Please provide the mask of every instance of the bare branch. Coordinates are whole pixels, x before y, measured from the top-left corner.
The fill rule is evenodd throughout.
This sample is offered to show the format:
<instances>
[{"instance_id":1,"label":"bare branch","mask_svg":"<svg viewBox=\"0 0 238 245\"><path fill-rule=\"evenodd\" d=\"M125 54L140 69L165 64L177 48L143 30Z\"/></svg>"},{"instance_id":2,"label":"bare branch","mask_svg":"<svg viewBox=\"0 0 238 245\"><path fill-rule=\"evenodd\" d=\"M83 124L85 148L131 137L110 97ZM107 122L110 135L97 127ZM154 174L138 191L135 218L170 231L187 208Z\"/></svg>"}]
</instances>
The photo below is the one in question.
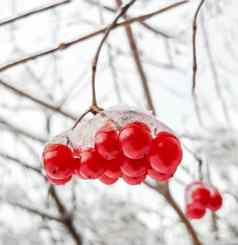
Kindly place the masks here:
<instances>
[{"instance_id":1,"label":"bare branch","mask_svg":"<svg viewBox=\"0 0 238 245\"><path fill-rule=\"evenodd\" d=\"M46 102L34 96L29 93L18 88L8 83L3 81L4 80L0 80L0 85L1 85L11 91L18 95L19 95L28 99L42 106L43 107L48 109L54 112L56 112L64 116L73 120L76 120L76 117L71 114L70 113L59 108L59 106L56 106Z\"/></svg>"},{"instance_id":2,"label":"bare branch","mask_svg":"<svg viewBox=\"0 0 238 245\"><path fill-rule=\"evenodd\" d=\"M108 27L104 27L94 32L88 34L84 36L68 42L64 42L60 44L53 48L50 48L46 50L37 52L29 55L23 58L18 59L14 61L8 63L0 67L0 72L6 71L7 70L18 65L23 64L29 61L35 60L42 57L64 50L72 46L89 39L99 35L105 33ZM138 22L145 21L157 15L164 13L177 7L185 4L189 2L188 0L184 1L170 5L161 9L152 12L148 14L138 16L130 19L126 21L123 21L118 23L112 28L113 30L119 27L121 27L128 24L132 24Z\"/></svg>"},{"instance_id":3,"label":"bare branch","mask_svg":"<svg viewBox=\"0 0 238 245\"><path fill-rule=\"evenodd\" d=\"M9 18L4 20L0 20L0 27L4 26L17 21L20 20L24 19L33 15L41 13L52 9L57 7L62 6L71 2L73 0L62 0L64 1L59 1L56 3L47 4L47 5L36 8L26 12L23 12L12 18Z\"/></svg>"}]
</instances>

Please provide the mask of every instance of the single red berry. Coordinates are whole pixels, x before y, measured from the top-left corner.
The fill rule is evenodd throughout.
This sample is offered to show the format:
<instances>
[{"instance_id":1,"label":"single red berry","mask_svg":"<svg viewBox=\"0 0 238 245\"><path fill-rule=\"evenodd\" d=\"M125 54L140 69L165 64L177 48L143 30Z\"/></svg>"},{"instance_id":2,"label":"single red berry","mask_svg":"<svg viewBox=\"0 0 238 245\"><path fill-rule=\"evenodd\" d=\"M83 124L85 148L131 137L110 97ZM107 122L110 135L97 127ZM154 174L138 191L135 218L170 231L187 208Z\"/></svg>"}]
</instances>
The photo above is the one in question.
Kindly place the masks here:
<instances>
[{"instance_id":1,"label":"single red berry","mask_svg":"<svg viewBox=\"0 0 238 245\"><path fill-rule=\"evenodd\" d=\"M64 179L58 179L50 178L48 175L47 177L48 181L50 184L57 185L64 185L71 180L72 177L70 175L68 178Z\"/></svg>"},{"instance_id":2,"label":"single red berry","mask_svg":"<svg viewBox=\"0 0 238 245\"><path fill-rule=\"evenodd\" d=\"M103 158L107 160L111 160L116 158L120 155L121 151L120 143L119 142L119 138L117 130L111 127L103 127L96 133L95 140L95 147L97 151Z\"/></svg>"},{"instance_id":3,"label":"single red berry","mask_svg":"<svg viewBox=\"0 0 238 245\"><path fill-rule=\"evenodd\" d=\"M137 177L130 177L126 175L125 176L123 173L122 178L127 184L132 185L138 185L144 182L144 181L146 177L146 175L141 176Z\"/></svg>"},{"instance_id":4,"label":"single red berry","mask_svg":"<svg viewBox=\"0 0 238 245\"><path fill-rule=\"evenodd\" d=\"M104 162L106 163L106 169L104 175L109 176L107 177L114 178L112 179L118 178L122 176L121 166L123 163L125 157L121 155L115 159L108 161Z\"/></svg>"},{"instance_id":5,"label":"single red berry","mask_svg":"<svg viewBox=\"0 0 238 245\"><path fill-rule=\"evenodd\" d=\"M214 188L212 188L214 187L210 188L210 200L208 204L208 208L212 211L214 212L219 210L222 207L223 201L222 195Z\"/></svg>"},{"instance_id":6,"label":"single red berry","mask_svg":"<svg viewBox=\"0 0 238 245\"><path fill-rule=\"evenodd\" d=\"M164 182L169 180L172 176L171 174L167 174L161 173L153 169L148 169L147 174L148 172L148 176L155 180L163 182L164 180Z\"/></svg>"},{"instance_id":7,"label":"single red berry","mask_svg":"<svg viewBox=\"0 0 238 245\"><path fill-rule=\"evenodd\" d=\"M95 179L103 175L105 170L105 166L104 161L99 155L94 148L91 148L81 151L81 155L80 153L81 159L80 176L84 176L86 178L91 179Z\"/></svg>"},{"instance_id":8,"label":"single red berry","mask_svg":"<svg viewBox=\"0 0 238 245\"><path fill-rule=\"evenodd\" d=\"M123 153L126 157L133 159L140 159L145 157L149 152L152 140L152 136L150 130L147 125L141 122L134 122L126 125L122 128L119 137Z\"/></svg>"},{"instance_id":9,"label":"single red berry","mask_svg":"<svg viewBox=\"0 0 238 245\"><path fill-rule=\"evenodd\" d=\"M176 168L180 163L182 159L182 148L180 142L174 135L167 132L160 132L153 141L151 149L149 156L150 163L153 169L159 172L163 173L167 173Z\"/></svg>"},{"instance_id":10,"label":"single red berry","mask_svg":"<svg viewBox=\"0 0 238 245\"><path fill-rule=\"evenodd\" d=\"M148 163L146 158L135 160L130 159L128 158L124 158L124 160L121 166L121 170L123 174L129 177L137 177L146 175L148 167Z\"/></svg>"},{"instance_id":11,"label":"single red berry","mask_svg":"<svg viewBox=\"0 0 238 245\"><path fill-rule=\"evenodd\" d=\"M202 185L198 185L198 186L194 188L191 192L191 196L192 202L196 205L201 207L202 208L206 208L209 203L210 199L210 192L206 186Z\"/></svg>"},{"instance_id":12,"label":"single red berry","mask_svg":"<svg viewBox=\"0 0 238 245\"><path fill-rule=\"evenodd\" d=\"M73 165L73 157L71 149L67 146L62 144L50 144L45 147L43 154L43 157L44 167L47 174L50 178L57 179L66 179L73 175L74 170Z\"/></svg>"},{"instance_id":13,"label":"single red berry","mask_svg":"<svg viewBox=\"0 0 238 245\"><path fill-rule=\"evenodd\" d=\"M192 204L188 204L186 207L186 214L187 218L192 219L198 219L202 218L205 214L206 213L206 209L204 208L198 208L195 204L195 206Z\"/></svg>"},{"instance_id":14,"label":"single red berry","mask_svg":"<svg viewBox=\"0 0 238 245\"><path fill-rule=\"evenodd\" d=\"M118 179L119 178L111 178L105 175L102 175L99 179L101 182L107 185L111 185L115 183Z\"/></svg>"}]
</instances>

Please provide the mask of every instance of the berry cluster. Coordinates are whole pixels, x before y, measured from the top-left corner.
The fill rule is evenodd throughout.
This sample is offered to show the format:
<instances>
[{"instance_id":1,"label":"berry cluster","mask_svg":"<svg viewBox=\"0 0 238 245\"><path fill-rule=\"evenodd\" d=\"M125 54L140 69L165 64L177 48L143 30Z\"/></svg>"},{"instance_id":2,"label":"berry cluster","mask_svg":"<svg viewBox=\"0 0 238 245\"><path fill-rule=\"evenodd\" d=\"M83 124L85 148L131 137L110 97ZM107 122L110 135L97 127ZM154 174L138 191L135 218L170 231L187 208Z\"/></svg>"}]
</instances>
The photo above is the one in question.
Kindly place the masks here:
<instances>
[{"instance_id":1,"label":"berry cluster","mask_svg":"<svg viewBox=\"0 0 238 245\"><path fill-rule=\"evenodd\" d=\"M198 219L202 218L205 214L206 213L206 209L209 209L214 212L218 211L222 206L223 200L221 195L217 189L215 187L211 186L206 186L203 182L199 181L198 181L191 183L186 189L185 196L186 194L186 216L191 219Z\"/></svg>"},{"instance_id":2,"label":"berry cluster","mask_svg":"<svg viewBox=\"0 0 238 245\"><path fill-rule=\"evenodd\" d=\"M109 185L113 184L121 177L124 181L130 185L136 185L142 183L145 179L147 175L155 180L164 181L168 181L174 174L182 159L182 148L179 139L173 134L166 131L160 132L153 137L150 127L144 123L139 121L128 123L122 127L115 126L110 120L105 125L96 132L94 139L94 147L79 147L75 149L69 144L48 144L45 149L43 155L44 166L49 182L58 185L62 185L68 182L74 174L83 179L98 179L103 183Z\"/></svg>"}]
</instances>

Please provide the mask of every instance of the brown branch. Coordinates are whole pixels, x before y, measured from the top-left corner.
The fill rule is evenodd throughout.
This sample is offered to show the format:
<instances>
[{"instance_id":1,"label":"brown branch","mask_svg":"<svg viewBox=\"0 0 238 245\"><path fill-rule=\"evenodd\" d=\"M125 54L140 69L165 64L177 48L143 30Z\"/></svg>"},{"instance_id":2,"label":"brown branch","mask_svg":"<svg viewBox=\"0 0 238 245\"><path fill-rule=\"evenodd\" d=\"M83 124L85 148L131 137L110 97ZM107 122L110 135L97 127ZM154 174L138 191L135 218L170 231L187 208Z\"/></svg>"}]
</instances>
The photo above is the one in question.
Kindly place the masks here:
<instances>
[{"instance_id":1,"label":"brown branch","mask_svg":"<svg viewBox=\"0 0 238 245\"><path fill-rule=\"evenodd\" d=\"M56 8L63 5L70 3L73 0L64 0L62 1L58 1L57 3L49 4L36 8L33 9L29 11L25 12L23 12L12 18L8 18L4 20L0 20L0 27L4 26L17 21L20 20L24 19L33 15L47 11L51 9Z\"/></svg>"},{"instance_id":2,"label":"brown branch","mask_svg":"<svg viewBox=\"0 0 238 245\"><path fill-rule=\"evenodd\" d=\"M95 56L93 60L92 69L92 106L93 106L97 107L96 90L95 86L96 80L97 65L98 63L100 54L103 46L113 28L115 27L118 21L128 10L136 1L137 0L131 0L129 3L121 7L121 8L116 16L112 22L107 28L103 37L97 49Z\"/></svg>"},{"instance_id":3,"label":"brown branch","mask_svg":"<svg viewBox=\"0 0 238 245\"><path fill-rule=\"evenodd\" d=\"M56 112L64 116L73 120L76 120L76 117L71 114L70 113L59 108L59 107L46 102L32 95L31 94L24 91L8 83L3 81L4 80L0 80L0 85L1 85L11 91L18 95L19 95L28 99L41 106L50 110L54 112Z\"/></svg>"},{"instance_id":4,"label":"brown branch","mask_svg":"<svg viewBox=\"0 0 238 245\"><path fill-rule=\"evenodd\" d=\"M150 25L146 23L143 22L143 20L138 22L146 29L152 32L152 33L160 35L165 38L171 38L170 36L163 32L159 30L158 30ZM108 11L108 12L115 13L116 11L117 10L109 6L103 5L100 4L103 8L104 9ZM99 3L93 0L89 0L86 2L92 5L99 5Z\"/></svg>"},{"instance_id":5,"label":"brown branch","mask_svg":"<svg viewBox=\"0 0 238 245\"><path fill-rule=\"evenodd\" d=\"M43 176L43 175L40 168L34 167L28 164L27 164L23 161L17 158L6 153L4 153L0 152L0 157L5 158L3 159L9 160L18 164L22 167L28 170L30 170L42 176Z\"/></svg>"},{"instance_id":6,"label":"brown branch","mask_svg":"<svg viewBox=\"0 0 238 245\"><path fill-rule=\"evenodd\" d=\"M8 63L0 67L0 72L6 71L7 70L18 65L23 64L27 62L32 61L37 59L66 49L81 42L85 41L89 39L97 36L104 33L107 29L107 27L105 27L93 32L88 34L82 37L74 39L74 40L68 42L64 42L60 44L53 48L50 48L46 50L37 52L26 56L26 57L18 59L14 61ZM145 21L155 16L166 12L184 4L189 2L188 0L186 1L182 1L178 3L173 4L148 14L138 16L130 19L126 21L123 21L118 23L112 28L113 30L119 27L121 27L127 24L131 24L142 21Z\"/></svg>"},{"instance_id":7,"label":"brown branch","mask_svg":"<svg viewBox=\"0 0 238 245\"><path fill-rule=\"evenodd\" d=\"M191 237L193 244L194 245L202 245L202 242L200 241L198 236L192 225L188 219L186 217L183 212L174 199L171 194L168 184L164 184L158 183L157 186L155 186L146 182L145 184L150 188L155 191L159 194L163 196L170 206L172 207L179 217L182 223L183 223Z\"/></svg>"},{"instance_id":8,"label":"brown branch","mask_svg":"<svg viewBox=\"0 0 238 245\"><path fill-rule=\"evenodd\" d=\"M24 204L22 204L8 200L4 200L3 198L0 198L0 201L8 204L14 207L20 208L21 209L33 214L49 220L53 220L58 222L63 223L63 220L57 217L47 213L41 210L35 209L37 208L30 207Z\"/></svg>"},{"instance_id":9,"label":"brown branch","mask_svg":"<svg viewBox=\"0 0 238 245\"><path fill-rule=\"evenodd\" d=\"M27 131L12 124L11 122L7 121L1 117L0 118L0 124L1 124L5 127L17 134L19 134L30 139L37 141L43 144L44 144L46 143L46 139L41 137L42 136L35 135L31 133L27 132Z\"/></svg>"},{"instance_id":10,"label":"brown branch","mask_svg":"<svg viewBox=\"0 0 238 245\"><path fill-rule=\"evenodd\" d=\"M148 83L148 80L141 61L139 51L136 40L134 36L133 31L130 25L125 25L127 36L132 53L134 61L140 77L142 84L143 90L147 99L147 108L153 112L154 115L155 113L155 108L153 104L152 95L151 95ZM122 3L122 1L120 0L116 0L117 6L120 7ZM125 20L127 20L127 16L125 14Z\"/></svg>"},{"instance_id":11,"label":"brown branch","mask_svg":"<svg viewBox=\"0 0 238 245\"><path fill-rule=\"evenodd\" d=\"M205 0L201 0L200 4L199 4L197 9L196 10L193 21L193 31L192 38L193 56L193 66L192 85L192 93L195 94L196 83L197 73L197 40L197 23L199 14L202 7L205 2Z\"/></svg>"},{"instance_id":12,"label":"brown branch","mask_svg":"<svg viewBox=\"0 0 238 245\"><path fill-rule=\"evenodd\" d=\"M52 185L49 190L50 195L51 195L54 200L58 210L61 215L63 219L63 223L71 236L72 236L74 240L76 245L82 245L83 243L81 235L78 233L76 228L73 222L73 220L63 203L60 199L54 187Z\"/></svg>"}]
</instances>

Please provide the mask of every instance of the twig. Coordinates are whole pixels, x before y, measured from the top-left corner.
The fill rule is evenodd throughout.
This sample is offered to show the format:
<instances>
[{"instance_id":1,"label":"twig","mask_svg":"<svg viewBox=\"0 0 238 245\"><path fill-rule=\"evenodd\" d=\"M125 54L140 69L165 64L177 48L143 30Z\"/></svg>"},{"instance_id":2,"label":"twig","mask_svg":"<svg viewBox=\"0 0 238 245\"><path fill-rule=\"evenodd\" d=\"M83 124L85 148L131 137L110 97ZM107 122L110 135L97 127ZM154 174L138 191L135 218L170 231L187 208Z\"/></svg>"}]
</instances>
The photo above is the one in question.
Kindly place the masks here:
<instances>
[{"instance_id":1,"label":"twig","mask_svg":"<svg viewBox=\"0 0 238 245\"><path fill-rule=\"evenodd\" d=\"M201 0L200 4L199 4L197 9L196 10L193 21L193 31L192 38L193 56L193 68L192 83L193 81L192 88L192 93L194 96L195 92L196 85L197 71L197 38L197 23L199 14L202 7L205 2L205 0Z\"/></svg>"},{"instance_id":2,"label":"twig","mask_svg":"<svg viewBox=\"0 0 238 245\"><path fill-rule=\"evenodd\" d=\"M128 10L136 1L137 0L131 0L130 2L122 7L121 8L116 16L112 22L106 29L105 33L97 49L95 56L93 60L92 67L92 106L98 107L97 102L96 94L96 90L95 86L96 78L97 66L100 54L103 46L113 28L115 27L118 21Z\"/></svg>"},{"instance_id":3,"label":"twig","mask_svg":"<svg viewBox=\"0 0 238 245\"><path fill-rule=\"evenodd\" d=\"M29 55L23 58L18 59L14 61L8 63L0 67L0 72L6 71L7 70L18 65L23 64L29 61L35 60L53 53L64 50L72 46L89 39L104 33L107 29L107 27L105 27L93 32L88 34L82 37L74 39L74 40L68 42L64 42L60 44L53 48L50 48L46 50L37 52ZM131 24L142 21L145 21L155 16L166 12L184 4L189 2L188 0L187 1L183 1L178 3L173 4L148 14L138 16L130 19L126 21L123 21L118 23L112 28L113 30L119 27L121 27L127 24Z\"/></svg>"},{"instance_id":4,"label":"twig","mask_svg":"<svg viewBox=\"0 0 238 245\"><path fill-rule=\"evenodd\" d=\"M155 113L155 109L149 87L148 82L148 80L141 61L138 47L131 27L129 26L131 25L127 25L125 26L129 44L131 49L135 64L142 82L142 84L143 90L147 99L147 108L153 112L154 115ZM122 3L122 1L120 0L116 0L118 7L120 7ZM125 20L127 20L127 18L125 15Z\"/></svg>"},{"instance_id":5,"label":"twig","mask_svg":"<svg viewBox=\"0 0 238 245\"><path fill-rule=\"evenodd\" d=\"M9 130L28 138L39 142L43 144L45 144L46 140L47 139L40 137L42 136L35 135L32 133L28 132L25 130L16 126L10 122L6 120L1 117L0 118L0 126L1 124L5 127L9 129Z\"/></svg>"},{"instance_id":6,"label":"twig","mask_svg":"<svg viewBox=\"0 0 238 245\"><path fill-rule=\"evenodd\" d=\"M0 20L0 27L4 26L11 23L15 22L19 20L21 20L33 15L44 12L49 10L63 5L66 4L70 3L73 0L62 0L64 1L59 1L56 3L47 4L47 5L32 9L32 10L25 12L23 12L12 18L9 18L4 20Z\"/></svg>"},{"instance_id":7,"label":"twig","mask_svg":"<svg viewBox=\"0 0 238 245\"><path fill-rule=\"evenodd\" d=\"M77 120L75 119L77 118L68 112L61 109L59 107L46 102L20 89L15 87L15 86L8 84L10 83L5 82L2 80L0 80L0 85L1 85L11 91L34 102L50 110L58 113L64 116L73 120Z\"/></svg>"},{"instance_id":8,"label":"twig","mask_svg":"<svg viewBox=\"0 0 238 245\"><path fill-rule=\"evenodd\" d=\"M163 32L155 28L148 24L143 22L144 21L139 21L140 24L146 29L150 31L155 34L160 35L165 38L171 38L170 36ZM107 10L108 12L115 13L116 11L117 10L109 6L103 5L102 4L103 9ZM87 2L90 4L94 5L98 5L98 2L97 2L93 0L88 0Z\"/></svg>"}]
</instances>

